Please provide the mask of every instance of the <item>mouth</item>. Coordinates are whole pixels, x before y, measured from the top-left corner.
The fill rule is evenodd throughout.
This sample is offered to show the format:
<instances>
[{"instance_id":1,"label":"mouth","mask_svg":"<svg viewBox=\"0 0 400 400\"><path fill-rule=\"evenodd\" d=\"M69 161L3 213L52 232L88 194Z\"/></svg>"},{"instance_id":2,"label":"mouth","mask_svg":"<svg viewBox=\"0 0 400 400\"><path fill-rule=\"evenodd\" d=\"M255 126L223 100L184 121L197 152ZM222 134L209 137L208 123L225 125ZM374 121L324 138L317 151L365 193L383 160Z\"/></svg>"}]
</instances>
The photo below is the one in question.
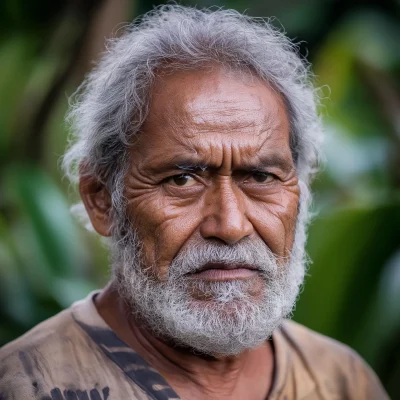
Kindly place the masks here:
<instances>
[{"instance_id":1,"label":"mouth","mask_svg":"<svg viewBox=\"0 0 400 400\"><path fill-rule=\"evenodd\" d=\"M217 262L213 263L208 263L193 273L188 274L189 277L193 279L200 279L212 281L224 281L240 279L248 279L253 278L258 275L259 269L252 265L244 264L232 264L220 263Z\"/></svg>"}]
</instances>

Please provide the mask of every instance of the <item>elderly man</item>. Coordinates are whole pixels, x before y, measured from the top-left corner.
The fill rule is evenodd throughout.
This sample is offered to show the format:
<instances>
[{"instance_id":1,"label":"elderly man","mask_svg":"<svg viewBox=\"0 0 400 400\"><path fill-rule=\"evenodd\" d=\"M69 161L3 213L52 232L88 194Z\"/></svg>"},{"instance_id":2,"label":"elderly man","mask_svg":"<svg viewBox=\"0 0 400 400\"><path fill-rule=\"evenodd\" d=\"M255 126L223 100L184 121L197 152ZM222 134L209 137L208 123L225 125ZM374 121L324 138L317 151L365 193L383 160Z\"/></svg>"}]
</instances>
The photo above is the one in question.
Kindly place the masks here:
<instances>
[{"instance_id":1,"label":"elderly man","mask_svg":"<svg viewBox=\"0 0 400 400\"><path fill-rule=\"evenodd\" d=\"M85 211L93 228L109 241L113 274L109 286L41 324L0 351L0 399L235 399L383 399L387 397L373 371L350 349L288 320L305 275L305 243L310 180L318 161L321 130L316 110L316 97L307 68L287 39L264 21L254 20L232 11L203 11L171 5L150 13L112 43L103 59L89 76L69 117L74 134L63 163L70 178L77 181L84 206L74 210Z\"/></svg>"}]
</instances>

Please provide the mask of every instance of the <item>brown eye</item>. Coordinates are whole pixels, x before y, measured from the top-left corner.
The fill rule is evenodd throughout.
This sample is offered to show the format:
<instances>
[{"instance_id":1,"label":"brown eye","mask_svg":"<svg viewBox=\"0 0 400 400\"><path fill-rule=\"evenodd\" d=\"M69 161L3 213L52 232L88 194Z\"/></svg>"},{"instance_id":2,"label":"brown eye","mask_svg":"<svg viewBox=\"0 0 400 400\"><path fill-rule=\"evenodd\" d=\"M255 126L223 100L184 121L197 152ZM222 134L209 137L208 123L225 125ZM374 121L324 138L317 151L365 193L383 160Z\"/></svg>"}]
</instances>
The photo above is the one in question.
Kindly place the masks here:
<instances>
[{"instance_id":1,"label":"brown eye","mask_svg":"<svg viewBox=\"0 0 400 400\"><path fill-rule=\"evenodd\" d=\"M169 178L168 178L166 182L177 186L186 187L192 186L197 183L196 182L196 181L191 175L187 174L179 174L181 175L176 175Z\"/></svg>"},{"instance_id":2,"label":"brown eye","mask_svg":"<svg viewBox=\"0 0 400 400\"><path fill-rule=\"evenodd\" d=\"M267 183L273 180L274 178L272 174L264 172L254 172L252 176L255 182L256 181L258 183Z\"/></svg>"}]
</instances>

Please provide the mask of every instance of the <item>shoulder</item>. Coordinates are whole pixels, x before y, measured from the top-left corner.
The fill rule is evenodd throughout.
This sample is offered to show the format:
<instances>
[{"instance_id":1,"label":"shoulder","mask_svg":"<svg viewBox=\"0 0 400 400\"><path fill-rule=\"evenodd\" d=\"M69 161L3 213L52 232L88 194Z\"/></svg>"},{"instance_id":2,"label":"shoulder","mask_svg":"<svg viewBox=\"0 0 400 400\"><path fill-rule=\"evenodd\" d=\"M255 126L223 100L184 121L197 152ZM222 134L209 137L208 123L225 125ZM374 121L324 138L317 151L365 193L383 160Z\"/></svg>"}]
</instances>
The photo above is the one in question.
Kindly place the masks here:
<instances>
[{"instance_id":1,"label":"shoulder","mask_svg":"<svg viewBox=\"0 0 400 400\"><path fill-rule=\"evenodd\" d=\"M66 358L72 356L82 338L79 329L74 322L69 308L68 309L41 323L19 338L8 344L0 349L0 398L12 394L11 398L19 398L23 399L36 398L40 393L43 385L51 382L54 374L59 374L58 370Z\"/></svg>"},{"instance_id":2,"label":"shoulder","mask_svg":"<svg viewBox=\"0 0 400 400\"><path fill-rule=\"evenodd\" d=\"M9 370L13 368L16 364L24 370L28 371L33 369L28 360L30 354L39 354L41 359L51 359L55 361L61 358L65 357L67 351L73 347L88 346L88 341L86 336L72 316L71 307L46 320L36 326L22 336L6 345L0 349L0 365L7 365ZM72 353L68 353L70 357Z\"/></svg>"},{"instance_id":3,"label":"shoulder","mask_svg":"<svg viewBox=\"0 0 400 400\"><path fill-rule=\"evenodd\" d=\"M293 321L286 320L282 325L281 330L287 341L303 355L307 358L313 358L314 361L316 355L319 359L325 356L333 356L342 362L353 357L357 358L361 360L360 356L352 349L348 346L336 340L319 333Z\"/></svg>"},{"instance_id":4,"label":"shoulder","mask_svg":"<svg viewBox=\"0 0 400 400\"><path fill-rule=\"evenodd\" d=\"M0 359L3 365L6 360L14 357L17 354L22 351L28 351L33 348L38 349L42 348L45 349L53 343L62 341L65 336L70 334L71 329L73 329L73 319L71 315L70 309L67 309L37 325L22 336L0 348Z\"/></svg>"},{"instance_id":5,"label":"shoulder","mask_svg":"<svg viewBox=\"0 0 400 400\"><path fill-rule=\"evenodd\" d=\"M323 335L292 321L285 321L281 328L281 332L292 352L296 353L297 364L307 369L318 386L320 391L325 392L333 398L333 394L343 397L347 397L361 399L388 399L388 398L379 380L374 372L368 364L352 349L348 346L333 339Z\"/></svg>"},{"instance_id":6,"label":"shoulder","mask_svg":"<svg viewBox=\"0 0 400 400\"><path fill-rule=\"evenodd\" d=\"M84 309L87 302L83 301L41 323L19 338L0 349L0 399L32 399L69 398L69 393L75 390L84 393L87 388L88 391L108 390L105 383L110 374L106 358L99 348L76 321L75 314L76 310ZM101 364L102 369L98 370Z\"/></svg>"}]
</instances>

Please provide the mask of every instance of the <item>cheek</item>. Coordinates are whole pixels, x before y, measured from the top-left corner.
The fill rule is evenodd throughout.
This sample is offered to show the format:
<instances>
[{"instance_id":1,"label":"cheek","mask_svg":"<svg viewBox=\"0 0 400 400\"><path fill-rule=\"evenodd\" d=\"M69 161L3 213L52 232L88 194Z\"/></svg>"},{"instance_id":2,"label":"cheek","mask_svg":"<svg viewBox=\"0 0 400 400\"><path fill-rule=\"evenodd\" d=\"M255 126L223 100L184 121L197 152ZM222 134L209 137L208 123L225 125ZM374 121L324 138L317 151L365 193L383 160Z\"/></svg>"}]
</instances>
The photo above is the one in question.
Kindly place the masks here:
<instances>
[{"instance_id":1,"label":"cheek","mask_svg":"<svg viewBox=\"0 0 400 400\"><path fill-rule=\"evenodd\" d=\"M143 244L145 259L146 264L156 266L155 274L161 279L166 278L169 266L172 260L197 228L201 220L201 206L200 201L174 200L160 193L160 189L157 189L144 195L138 196L130 199L128 205L128 212L134 222L139 237Z\"/></svg>"},{"instance_id":2,"label":"cheek","mask_svg":"<svg viewBox=\"0 0 400 400\"><path fill-rule=\"evenodd\" d=\"M250 205L250 214L249 218L257 232L275 254L282 256L288 255L292 248L296 223L299 198L298 190L288 190L282 189L276 193L269 195L263 201L259 201L255 204Z\"/></svg>"}]
</instances>

